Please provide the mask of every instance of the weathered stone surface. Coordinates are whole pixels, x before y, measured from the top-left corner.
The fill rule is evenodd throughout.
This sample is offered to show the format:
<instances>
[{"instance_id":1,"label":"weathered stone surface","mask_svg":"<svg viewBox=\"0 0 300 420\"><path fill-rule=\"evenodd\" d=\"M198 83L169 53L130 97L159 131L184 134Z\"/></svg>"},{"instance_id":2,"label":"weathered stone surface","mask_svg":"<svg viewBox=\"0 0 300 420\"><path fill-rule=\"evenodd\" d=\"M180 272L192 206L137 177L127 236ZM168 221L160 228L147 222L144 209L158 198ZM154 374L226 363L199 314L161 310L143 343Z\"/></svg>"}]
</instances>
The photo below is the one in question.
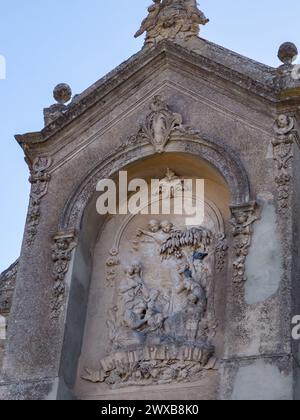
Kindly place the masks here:
<instances>
[{"instance_id":1,"label":"weathered stone surface","mask_svg":"<svg viewBox=\"0 0 300 420\"><path fill-rule=\"evenodd\" d=\"M173 22L174 38L167 29L165 39L159 40L146 20L143 24L154 47L150 45L65 105L71 94L67 87L57 89L58 104L45 111L46 127L40 132L16 136L25 153L31 172L32 192L24 240L18 268L18 280L11 309L0 387L0 399L128 399L145 397L156 399L293 399L299 389L297 371L292 361L300 352L291 338L291 314L298 310L300 292L292 296L291 290L298 290L299 266L299 170L299 81L290 78L291 66L275 69L253 61L197 37L197 10L189 14L174 1L165 15L169 2L157 2L161 14L156 16L159 33L165 30L161 18L167 22L174 11L179 12L180 24L188 23L186 31ZM181 217L115 216L105 218L96 213L97 183L104 178L117 179L119 171L128 170L128 178L158 179L165 184L171 181L174 193L185 178L204 178L206 187L204 200L206 215L202 225L186 229ZM264 379L267 388L260 386Z\"/></svg>"}]
</instances>

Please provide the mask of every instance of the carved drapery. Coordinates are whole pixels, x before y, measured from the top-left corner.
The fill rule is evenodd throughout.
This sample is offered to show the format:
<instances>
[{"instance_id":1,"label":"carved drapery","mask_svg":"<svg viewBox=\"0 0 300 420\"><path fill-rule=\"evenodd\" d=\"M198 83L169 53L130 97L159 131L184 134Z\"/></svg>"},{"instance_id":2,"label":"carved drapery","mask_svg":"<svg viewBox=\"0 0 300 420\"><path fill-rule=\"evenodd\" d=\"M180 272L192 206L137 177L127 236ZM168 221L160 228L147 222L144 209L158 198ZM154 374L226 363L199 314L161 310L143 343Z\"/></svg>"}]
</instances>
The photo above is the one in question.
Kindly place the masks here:
<instances>
[{"instance_id":1,"label":"carved drapery","mask_svg":"<svg viewBox=\"0 0 300 420\"><path fill-rule=\"evenodd\" d=\"M252 226L255 221L259 219L259 210L257 204L254 202L250 203L246 203L245 205L235 206L231 207L233 218L231 219L231 223L233 227L233 244L235 253L235 257L233 265L233 283L241 283L246 281L247 279L245 275L246 269L245 265L251 243L252 237Z\"/></svg>"},{"instance_id":2,"label":"carved drapery","mask_svg":"<svg viewBox=\"0 0 300 420\"><path fill-rule=\"evenodd\" d=\"M54 282L53 291L51 302L51 315L52 319L57 319L62 311L65 299L66 286L65 281L66 274L67 274L72 257L72 253L75 248L77 244L77 233L74 229L69 231L61 231L56 234L53 239L54 243L52 250L52 259L54 264L53 273Z\"/></svg>"},{"instance_id":3,"label":"carved drapery","mask_svg":"<svg viewBox=\"0 0 300 420\"><path fill-rule=\"evenodd\" d=\"M274 131L276 136L272 141L274 159L277 164L277 174L275 178L277 189L278 210L281 215L287 212L289 205L292 175L291 170L291 165L293 158L293 145L297 138L297 132L294 128L294 120L292 117L284 115L279 115L274 125Z\"/></svg>"},{"instance_id":4,"label":"carved drapery","mask_svg":"<svg viewBox=\"0 0 300 420\"><path fill-rule=\"evenodd\" d=\"M32 186L31 187L29 208L26 225L26 230L27 234L26 241L29 246L33 244L37 233L37 228L39 224L41 215L40 208L42 198L46 195L48 190L48 186L51 176L47 171L52 163L52 159L48 157L39 157L35 159L31 168L31 174L29 180Z\"/></svg>"}]
</instances>

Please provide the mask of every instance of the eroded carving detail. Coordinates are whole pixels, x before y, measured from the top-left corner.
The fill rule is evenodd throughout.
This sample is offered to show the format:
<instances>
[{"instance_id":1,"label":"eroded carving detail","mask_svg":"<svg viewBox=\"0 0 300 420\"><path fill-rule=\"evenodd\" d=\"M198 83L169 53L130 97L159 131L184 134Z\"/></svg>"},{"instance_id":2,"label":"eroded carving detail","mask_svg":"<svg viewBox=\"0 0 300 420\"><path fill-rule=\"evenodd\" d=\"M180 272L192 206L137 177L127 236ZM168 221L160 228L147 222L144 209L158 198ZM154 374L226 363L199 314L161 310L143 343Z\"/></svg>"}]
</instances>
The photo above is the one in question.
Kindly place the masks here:
<instances>
[{"instance_id":1,"label":"eroded carving detail","mask_svg":"<svg viewBox=\"0 0 300 420\"><path fill-rule=\"evenodd\" d=\"M277 137L272 140L274 159L277 163L277 169L278 173L275 178L278 194L278 209L279 213L284 213L287 211L290 197L291 171L291 162L293 158L293 145L295 140L294 119L291 117L284 115L280 115L277 119L274 125L274 131Z\"/></svg>"},{"instance_id":2,"label":"eroded carving detail","mask_svg":"<svg viewBox=\"0 0 300 420\"><path fill-rule=\"evenodd\" d=\"M118 257L119 252L116 248L112 248L110 252L110 256L108 258L106 262L106 267L107 277L106 277L108 285L113 285L114 281L116 278L118 273L117 272L117 267L119 266L120 262L120 261Z\"/></svg>"},{"instance_id":3,"label":"eroded carving detail","mask_svg":"<svg viewBox=\"0 0 300 420\"><path fill-rule=\"evenodd\" d=\"M27 236L26 241L29 246L33 244L37 233L37 227L39 223L41 214L40 215L40 210L41 200L47 193L48 189L48 185L51 178L50 174L46 172L52 163L52 159L47 157L39 157L34 160L31 170L31 175L29 179L32 186L31 188L29 209L27 219Z\"/></svg>"},{"instance_id":4,"label":"eroded carving detail","mask_svg":"<svg viewBox=\"0 0 300 420\"><path fill-rule=\"evenodd\" d=\"M10 312L16 281L17 274L19 265L19 259L14 264L10 266L7 270L0 275L0 315L7 316Z\"/></svg>"},{"instance_id":5,"label":"eroded carving detail","mask_svg":"<svg viewBox=\"0 0 300 420\"><path fill-rule=\"evenodd\" d=\"M52 249L52 259L54 264L53 275L55 284L54 282L53 296L51 302L51 315L52 319L58 318L62 310L65 297L66 286L65 283L65 277L68 271L70 262L72 258L72 252L77 244L77 236L76 231L72 230L68 231L62 231L55 235L54 240L54 245Z\"/></svg>"},{"instance_id":6,"label":"eroded carving detail","mask_svg":"<svg viewBox=\"0 0 300 420\"><path fill-rule=\"evenodd\" d=\"M154 47L160 40L167 39L174 41L186 41L191 38L199 35L199 25L206 25L209 21L205 16L198 8L196 0L153 0L153 4L148 9L149 15L142 23L140 28L134 37L140 37L145 31L146 33L145 47Z\"/></svg>"},{"instance_id":7,"label":"eroded carving detail","mask_svg":"<svg viewBox=\"0 0 300 420\"><path fill-rule=\"evenodd\" d=\"M137 250L142 246L148 247L157 254L157 259L168 273L168 282L164 284L159 278L150 279L144 271L142 263L138 260L125 269L123 277L119 280L117 304L109 312L108 325L110 341L108 352L109 356L100 362L100 369L86 368L82 374L82 379L92 382L105 383L113 388L135 385L146 385L196 381L200 378L204 370L215 366L214 349L210 341L215 334L216 322L208 311L208 299L211 279L209 274L212 239L212 234L204 228L177 229L171 221L160 222L152 219L146 229L139 228L135 245Z\"/></svg>"},{"instance_id":8,"label":"eroded carving detail","mask_svg":"<svg viewBox=\"0 0 300 420\"><path fill-rule=\"evenodd\" d=\"M224 270L228 248L229 248L227 239L225 237L223 233L218 239L217 237L216 252L216 268L218 272L222 272Z\"/></svg>"},{"instance_id":9,"label":"eroded carving detail","mask_svg":"<svg viewBox=\"0 0 300 420\"><path fill-rule=\"evenodd\" d=\"M231 209L233 217L231 220L233 227L234 244L235 254L236 257L233 266L233 281L236 283L241 283L246 281L245 272L245 265L251 243L252 237L252 225L259 217L257 205L256 203L246 203L248 204L232 207Z\"/></svg>"},{"instance_id":10,"label":"eroded carving detail","mask_svg":"<svg viewBox=\"0 0 300 420\"><path fill-rule=\"evenodd\" d=\"M158 153L162 153L170 138L171 133L182 124L182 119L181 115L171 112L166 102L160 95L154 97L151 103L150 108L152 112L146 117L146 121L142 125L137 135L131 136L126 142L121 145L122 149L145 141L152 144L155 149Z\"/></svg>"}]
</instances>

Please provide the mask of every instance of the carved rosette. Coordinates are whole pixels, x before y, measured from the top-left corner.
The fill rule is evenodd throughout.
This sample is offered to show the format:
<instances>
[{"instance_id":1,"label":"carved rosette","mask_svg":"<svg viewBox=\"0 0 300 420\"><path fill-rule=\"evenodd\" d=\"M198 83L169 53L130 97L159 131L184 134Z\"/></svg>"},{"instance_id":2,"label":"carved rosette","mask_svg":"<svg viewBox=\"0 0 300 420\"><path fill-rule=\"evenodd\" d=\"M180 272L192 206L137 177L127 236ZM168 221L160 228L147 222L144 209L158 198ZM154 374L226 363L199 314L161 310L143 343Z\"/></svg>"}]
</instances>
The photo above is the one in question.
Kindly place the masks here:
<instances>
[{"instance_id":1,"label":"carved rosette","mask_svg":"<svg viewBox=\"0 0 300 420\"><path fill-rule=\"evenodd\" d=\"M153 145L154 149L159 153L163 152L168 142L173 131L182 125L182 116L178 114L171 112L166 102L160 95L154 97L150 105L151 113L147 116L145 121L136 135L130 137L121 147L125 148L145 141Z\"/></svg>"},{"instance_id":2,"label":"carved rosette","mask_svg":"<svg viewBox=\"0 0 300 420\"><path fill-rule=\"evenodd\" d=\"M54 240L54 244L52 250L52 259L54 264L53 273L54 281L53 296L51 302L52 319L58 318L62 310L65 298L66 286L65 281L65 277L68 271L69 267L72 257L72 253L75 248L77 244L77 233L73 230L68 231L62 231L55 235Z\"/></svg>"},{"instance_id":3,"label":"carved rosette","mask_svg":"<svg viewBox=\"0 0 300 420\"><path fill-rule=\"evenodd\" d=\"M294 129L294 118L284 115L279 115L274 125L274 131L276 136L272 141L274 159L277 164L277 175L275 178L277 188L278 210L280 214L284 214L288 210L289 204L291 185L291 163L293 159L293 144L296 139L297 133Z\"/></svg>"},{"instance_id":4,"label":"carved rosette","mask_svg":"<svg viewBox=\"0 0 300 420\"><path fill-rule=\"evenodd\" d=\"M117 248L112 248L109 253L110 255L107 260L106 263L106 272L107 276L106 278L108 285L113 285L118 273L117 267L120 265L120 261L118 256L119 252Z\"/></svg>"},{"instance_id":5,"label":"carved rosette","mask_svg":"<svg viewBox=\"0 0 300 420\"><path fill-rule=\"evenodd\" d=\"M34 160L31 170L31 174L29 180L32 186L31 188L29 208L26 226L27 236L26 241L29 246L33 244L37 233L37 226L39 225L41 213L40 212L40 207L42 198L46 195L48 190L48 186L51 176L47 171L52 163L52 159L47 157L39 157Z\"/></svg>"},{"instance_id":6,"label":"carved rosette","mask_svg":"<svg viewBox=\"0 0 300 420\"><path fill-rule=\"evenodd\" d=\"M231 219L231 223L233 226L234 248L235 252L235 259L233 265L233 283L241 283L247 280L245 275L246 267L245 269L246 259L251 245L252 235L252 225L259 217L257 205L254 201L243 205L231 207L233 218Z\"/></svg>"}]
</instances>

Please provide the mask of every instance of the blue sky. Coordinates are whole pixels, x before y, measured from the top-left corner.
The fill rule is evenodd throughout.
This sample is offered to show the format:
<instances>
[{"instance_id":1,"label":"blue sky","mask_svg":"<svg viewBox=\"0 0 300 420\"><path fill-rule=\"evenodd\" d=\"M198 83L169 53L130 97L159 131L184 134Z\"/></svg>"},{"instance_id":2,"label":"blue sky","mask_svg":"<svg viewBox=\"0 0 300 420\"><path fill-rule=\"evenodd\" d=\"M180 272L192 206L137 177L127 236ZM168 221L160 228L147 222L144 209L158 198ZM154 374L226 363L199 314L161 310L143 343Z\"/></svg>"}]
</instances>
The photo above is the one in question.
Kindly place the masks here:
<instances>
[{"instance_id":1,"label":"blue sky","mask_svg":"<svg viewBox=\"0 0 300 420\"><path fill-rule=\"evenodd\" d=\"M146 15L146 8L152 1L143 0L0 0L0 55L6 56L7 66L7 80L0 80L0 139L1 143L0 164L0 191L1 195L0 220L0 272L9 266L19 255L28 203L29 190L28 170L24 162L22 151L14 140L14 134L40 130L43 125L42 109L53 103L52 94L53 87L60 82L66 82L71 85L74 93L79 93L140 49L142 45L143 39L134 40L133 35ZM202 31L201 36L249 57L273 66L278 66L277 52L279 45L286 41L295 42L300 48L300 33L299 28L300 4L299 0L239 0L201 0L199 5L211 21Z\"/></svg>"}]
</instances>

